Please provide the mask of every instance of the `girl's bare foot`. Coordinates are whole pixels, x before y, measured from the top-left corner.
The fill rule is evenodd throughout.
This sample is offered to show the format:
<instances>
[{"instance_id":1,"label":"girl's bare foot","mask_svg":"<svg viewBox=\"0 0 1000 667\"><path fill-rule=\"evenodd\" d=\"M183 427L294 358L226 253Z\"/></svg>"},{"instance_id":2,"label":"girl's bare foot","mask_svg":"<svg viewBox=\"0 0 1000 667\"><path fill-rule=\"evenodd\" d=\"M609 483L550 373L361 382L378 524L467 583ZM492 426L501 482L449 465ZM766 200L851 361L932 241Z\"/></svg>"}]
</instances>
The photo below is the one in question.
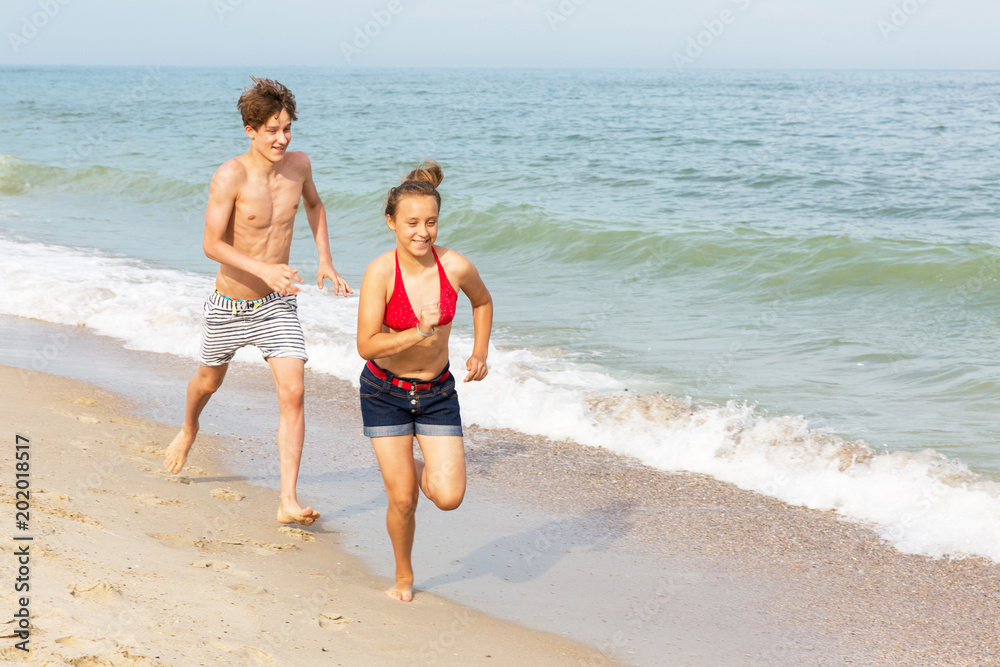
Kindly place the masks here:
<instances>
[{"instance_id":1,"label":"girl's bare foot","mask_svg":"<svg viewBox=\"0 0 1000 667\"><path fill-rule=\"evenodd\" d=\"M396 584L391 588L385 591L386 596L394 599L406 602L412 601L413 596L412 585L412 577L408 578L397 578Z\"/></svg>"}]
</instances>

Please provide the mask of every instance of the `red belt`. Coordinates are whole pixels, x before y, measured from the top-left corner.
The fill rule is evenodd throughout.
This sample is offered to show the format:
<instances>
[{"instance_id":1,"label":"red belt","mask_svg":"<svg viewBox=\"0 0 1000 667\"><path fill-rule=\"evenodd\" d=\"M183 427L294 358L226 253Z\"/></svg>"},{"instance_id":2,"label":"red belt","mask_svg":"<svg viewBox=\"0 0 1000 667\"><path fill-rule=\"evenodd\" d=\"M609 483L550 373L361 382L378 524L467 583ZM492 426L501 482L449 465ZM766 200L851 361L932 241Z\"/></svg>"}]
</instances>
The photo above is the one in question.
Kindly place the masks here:
<instances>
[{"instance_id":1,"label":"red belt","mask_svg":"<svg viewBox=\"0 0 1000 667\"><path fill-rule=\"evenodd\" d=\"M426 390L432 388L434 385L444 381L450 376L450 371L445 371L441 376L433 381L424 383L411 383L393 376L390 381L394 385L408 391L413 390ZM375 376L382 380L386 380L389 375L370 360L367 360L367 367Z\"/></svg>"}]
</instances>

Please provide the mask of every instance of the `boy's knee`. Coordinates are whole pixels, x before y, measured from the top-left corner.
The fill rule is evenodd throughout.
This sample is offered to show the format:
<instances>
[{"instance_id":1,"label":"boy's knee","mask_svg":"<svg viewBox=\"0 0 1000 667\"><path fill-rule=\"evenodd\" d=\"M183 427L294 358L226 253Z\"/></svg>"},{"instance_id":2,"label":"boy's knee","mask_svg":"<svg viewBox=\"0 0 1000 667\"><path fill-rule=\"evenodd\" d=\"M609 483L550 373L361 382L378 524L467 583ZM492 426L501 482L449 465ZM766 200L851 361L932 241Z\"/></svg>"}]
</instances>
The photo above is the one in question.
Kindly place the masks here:
<instances>
[{"instance_id":1,"label":"boy's knee","mask_svg":"<svg viewBox=\"0 0 1000 667\"><path fill-rule=\"evenodd\" d=\"M202 375L196 376L196 381L201 392L207 394L214 394L222 385L224 377Z\"/></svg>"},{"instance_id":2,"label":"boy's knee","mask_svg":"<svg viewBox=\"0 0 1000 667\"><path fill-rule=\"evenodd\" d=\"M284 405L293 406L298 406L302 404L304 399L304 385L300 382L295 381L291 382L284 382L279 385L278 390L279 401Z\"/></svg>"}]
</instances>

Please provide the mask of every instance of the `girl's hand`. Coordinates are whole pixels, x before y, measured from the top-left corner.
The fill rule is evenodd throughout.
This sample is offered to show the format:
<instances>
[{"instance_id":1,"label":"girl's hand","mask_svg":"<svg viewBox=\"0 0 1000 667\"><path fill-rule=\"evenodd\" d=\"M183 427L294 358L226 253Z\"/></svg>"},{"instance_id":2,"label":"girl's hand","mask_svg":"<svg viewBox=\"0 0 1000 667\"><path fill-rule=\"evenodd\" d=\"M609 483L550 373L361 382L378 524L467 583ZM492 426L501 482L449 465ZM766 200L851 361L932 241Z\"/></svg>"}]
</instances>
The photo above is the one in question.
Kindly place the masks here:
<instances>
[{"instance_id":1,"label":"girl's hand","mask_svg":"<svg viewBox=\"0 0 1000 667\"><path fill-rule=\"evenodd\" d=\"M419 317L418 331L425 335L433 332L433 327L437 326L440 321L441 315L439 303L423 305L420 310Z\"/></svg>"},{"instance_id":2,"label":"girl's hand","mask_svg":"<svg viewBox=\"0 0 1000 667\"><path fill-rule=\"evenodd\" d=\"M463 382L479 381L485 378L488 373L488 369L486 359L474 354L467 361L466 367L469 372Z\"/></svg>"}]
</instances>

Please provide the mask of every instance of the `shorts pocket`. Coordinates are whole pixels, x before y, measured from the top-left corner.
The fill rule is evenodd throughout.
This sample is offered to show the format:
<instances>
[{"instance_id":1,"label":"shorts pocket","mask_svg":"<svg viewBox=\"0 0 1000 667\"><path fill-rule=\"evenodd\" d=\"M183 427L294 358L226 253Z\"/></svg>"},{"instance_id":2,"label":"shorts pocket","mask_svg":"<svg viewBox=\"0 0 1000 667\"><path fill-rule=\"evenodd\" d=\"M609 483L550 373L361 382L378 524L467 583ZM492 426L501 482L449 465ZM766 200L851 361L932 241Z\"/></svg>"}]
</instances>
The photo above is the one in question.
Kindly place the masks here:
<instances>
[{"instance_id":1,"label":"shorts pocket","mask_svg":"<svg viewBox=\"0 0 1000 667\"><path fill-rule=\"evenodd\" d=\"M457 394L455 390L456 382L454 379L449 378L442 386L440 390L442 396L449 398Z\"/></svg>"},{"instance_id":2,"label":"shorts pocket","mask_svg":"<svg viewBox=\"0 0 1000 667\"><path fill-rule=\"evenodd\" d=\"M231 309L227 309L210 304L206 304L204 310L204 316L205 322L211 325L222 325L234 321L236 318Z\"/></svg>"},{"instance_id":3,"label":"shorts pocket","mask_svg":"<svg viewBox=\"0 0 1000 667\"><path fill-rule=\"evenodd\" d=\"M383 391L385 384L383 381L375 382L362 375L360 378L360 398L373 398L379 396Z\"/></svg>"}]
</instances>

